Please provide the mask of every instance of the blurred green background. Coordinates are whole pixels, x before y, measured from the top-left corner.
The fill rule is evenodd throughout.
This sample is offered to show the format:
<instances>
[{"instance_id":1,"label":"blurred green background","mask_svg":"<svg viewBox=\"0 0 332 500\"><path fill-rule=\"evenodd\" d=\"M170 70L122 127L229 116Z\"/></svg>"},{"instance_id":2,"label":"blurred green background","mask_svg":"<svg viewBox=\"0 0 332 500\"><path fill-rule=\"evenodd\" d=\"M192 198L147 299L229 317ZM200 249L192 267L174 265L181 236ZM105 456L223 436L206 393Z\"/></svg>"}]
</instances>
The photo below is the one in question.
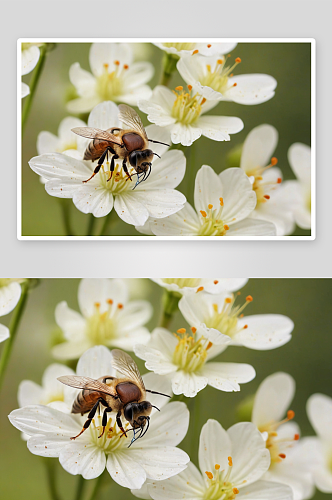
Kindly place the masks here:
<instances>
[{"instance_id":1,"label":"blurred green background","mask_svg":"<svg viewBox=\"0 0 332 500\"><path fill-rule=\"evenodd\" d=\"M193 203L193 193L195 174L202 164L208 164L218 173L228 166L227 157L234 147L243 143L248 133L256 126L265 123L275 126L279 133L279 143L274 155L278 158L278 165L283 172L284 179L294 178L287 159L288 148L295 142L301 142L310 146L311 116L311 87L310 83L311 61L311 47L309 43L241 43L232 51L231 61L240 56L242 63L235 69L235 74L264 73L274 76L278 83L275 96L268 102L254 106L246 106L230 102L222 102L207 114L231 116L239 116L246 126L240 133L232 135L230 142L218 142L202 137L190 148L184 148L186 155L191 156L187 163L187 171L184 179L178 189L186 195L189 202ZM22 236L61 236L65 234L61 216L61 204L59 200L48 195L39 180L39 176L28 167L28 160L37 155L36 142L39 132L46 130L56 134L61 120L70 114L65 109L66 100L73 98L69 75L69 67L75 62L79 62L82 68L90 71L88 56L90 44L84 43L60 43L48 54L24 133L22 156ZM150 60L155 67L155 74L149 85L153 88L161 80L163 51L151 44L140 44L138 59ZM69 199L68 204L71 208L72 225L76 235L86 235L89 217L79 212ZM133 226L126 224L112 211L111 230L106 234L119 235L139 235ZM176 71L170 83L170 89L184 82ZM309 235L311 232L297 228L294 235ZM99 234L102 221L98 219L95 234ZM145 113L140 112L144 125L148 124ZM32 74L28 74L22 79L28 84Z\"/></svg>"},{"instance_id":2,"label":"blurred green background","mask_svg":"<svg viewBox=\"0 0 332 500\"><path fill-rule=\"evenodd\" d=\"M291 407L296 413L295 419L300 425L303 435L314 435L306 415L305 404L311 394L319 392L332 396L331 379L331 326L330 301L332 289L332 279L251 279L242 290L244 296L251 294L254 300L246 309L245 314L277 313L289 316L295 323L292 340L282 347L269 351L256 351L240 347L230 347L215 360L221 361L244 362L254 365L257 375L253 381L242 385L239 393L227 393L208 387L195 398L196 409L194 413L198 429L210 418L217 419L226 429L235 423L237 407L247 397L252 395L265 377L277 371L285 371L295 378L297 386L296 395ZM20 432L10 424L7 415L17 407L17 391L19 383L24 379L30 379L40 384L43 371L53 360L50 354L50 345L52 334L56 328L54 313L56 305L65 299L71 308L78 310L77 291L79 279L44 279L32 292L20 326L2 390L0 420L0 498L6 500L49 500L49 496L46 475L45 461L54 460L56 466L57 482L62 500L74 500L78 478L65 472L56 459L43 459L30 453L20 436ZM132 292L132 298L143 298L152 302L155 314L148 325L151 331L160 321L162 289L148 279L127 280ZM129 491L112 482L109 475L105 475L98 500L116 499L121 500L134 498ZM195 419L191 412L191 422L187 436L181 445L190 455L193 462L197 463L197 440L191 439ZM173 331L187 325L178 312L169 328ZM322 500L329 497L317 491L313 499ZM147 372L142 361L137 362L142 373ZM90 480L87 489L90 492L96 480ZM0 320L8 324L9 316Z\"/></svg>"}]
</instances>

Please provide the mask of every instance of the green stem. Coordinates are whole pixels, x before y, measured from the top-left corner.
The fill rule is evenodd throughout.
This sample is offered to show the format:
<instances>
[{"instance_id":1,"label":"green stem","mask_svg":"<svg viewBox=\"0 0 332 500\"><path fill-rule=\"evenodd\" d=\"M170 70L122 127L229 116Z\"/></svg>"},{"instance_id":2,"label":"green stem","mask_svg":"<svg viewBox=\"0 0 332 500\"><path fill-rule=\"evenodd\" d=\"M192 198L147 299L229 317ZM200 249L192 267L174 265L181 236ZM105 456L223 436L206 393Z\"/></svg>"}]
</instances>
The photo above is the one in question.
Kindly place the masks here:
<instances>
[{"instance_id":1,"label":"green stem","mask_svg":"<svg viewBox=\"0 0 332 500\"><path fill-rule=\"evenodd\" d=\"M46 44L40 47L40 55L39 60L32 74L30 82L29 81L30 92L26 98L25 97L22 113L22 131L24 130L27 119L29 115L32 103L34 96L38 83L40 77L43 69L46 58L47 48Z\"/></svg>"},{"instance_id":2,"label":"green stem","mask_svg":"<svg viewBox=\"0 0 332 500\"><path fill-rule=\"evenodd\" d=\"M5 373L10 357L14 342L18 329L26 304L28 296L30 285L30 280L28 279L21 284L22 291L20 299L16 307L13 312L11 320L9 325L10 335L9 339L5 343L3 348L1 357L0 362L0 390L2 385L4 378Z\"/></svg>"},{"instance_id":3,"label":"green stem","mask_svg":"<svg viewBox=\"0 0 332 500\"><path fill-rule=\"evenodd\" d=\"M89 216L89 220L88 227L86 235L89 236L93 236L93 232L96 220L96 219L92 213Z\"/></svg>"},{"instance_id":4,"label":"green stem","mask_svg":"<svg viewBox=\"0 0 332 500\"><path fill-rule=\"evenodd\" d=\"M178 308L178 304L180 297L176 293L166 290L165 289L162 301L163 303L163 309L161 318L159 326L164 328L168 328L170 324L174 314Z\"/></svg>"},{"instance_id":5,"label":"green stem","mask_svg":"<svg viewBox=\"0 0 332 500\"><path fill-rule=\"evenodd\" d=\"M65 232L66 236L74 236L74 233L71 226L70 217L71 203L73 202L69 199L59 199L60 204L61 208L63 224L64 224Z\"/></svg>"},{"instance_id":6,"label":"green stem","mask_svg":"<svg viewBox=\"0 0 332 500\"><path fill-rule=\"evenodd\" d=\"M176 65L178 60L179 60L179 57L172 54L166 53L164 54L163 63L163 71L160 83L161 85L168 86L169 83L172 76L172 75L176 69Z\"/></svg>"},{"instance_id":7,"label":"green stem","mask_svg":"<svg viewBox=\"0 0 332 500\"><path fill-rule=\"evenodd\" d=\"M86 484L86 480L82 477L84 476L79 475L78 480L76 494L75 496L75 500L82 500L82 496L84 488Z\"/></svg>"},{"instance_id":8,"label":"green stem","mask_svg":"<svg viewBox=\"0 0 332 500\"><path fill-rule=\"evenodd\" d=\"M193 431L191 443L191 456L196 456L196 452L197 444L199 440L200 432L199 428L200 422L200 411L199 413L200 408L199 395L199 391L196 396L193 400L190 410L190 415L192 415L193 421L193 425L192 427Z\"/></svg>"},{"instance_id":9,"label":"green stem","mask_svg":"<svg viewBox=\"0 0 332 500\"><path fill-rule=\"evenodd\" d=\"M95 500L97 497L98 492L101 485L102 481L103 474L101 474L97 479L95 483L95 485L92 492L90 498L89 496L89 500Z\"/></svg>"},{"instance_id":10,"label":"green stem","mask_svg":"<svg viewBox=\"0 0 332 500\"><path fill-rule=\"evenodd\" d=\"M56 485L56 475L55 473L56 461L55 459L51 459L48 457L43 459L46 469L47 479L49 488L50 498L53 500L60 500L60 498L57 492Z\"/></svg>"},{"instance_id":11,"label":"green stem","mask_svg":"<svg viewBox=\"0 0 332 500\"><path fill-rule=\"evenodd\" d=\"M195 143L193 143L189 149L188 155L187 158L186 171L188 172L187 181L187 190L186 188L187 194L187 199L188 201L191 197L193 191L192 186L193 172L195 165Z\"/></svg>"}]
</instances>

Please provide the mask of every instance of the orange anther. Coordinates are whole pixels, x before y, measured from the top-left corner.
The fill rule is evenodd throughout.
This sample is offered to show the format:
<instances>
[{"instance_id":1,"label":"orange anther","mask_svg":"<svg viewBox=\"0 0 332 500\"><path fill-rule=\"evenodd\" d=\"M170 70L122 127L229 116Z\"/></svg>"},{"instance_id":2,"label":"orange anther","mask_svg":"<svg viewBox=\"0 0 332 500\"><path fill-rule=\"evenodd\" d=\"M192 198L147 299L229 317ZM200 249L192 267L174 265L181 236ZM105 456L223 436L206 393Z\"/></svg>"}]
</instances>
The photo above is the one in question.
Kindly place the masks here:
<instances>
[{"instance_id":1,"label":"orange anther","mask_svg":"<svg viewBox=\"0 0 332 500\"><path fill-rule=\"evenodd\" d=\"M242 318L244 317L244 314L242 312L239 317Z\"/></svg>"},{"instance_id":2,"label":"orange anther","mask_svg":"<svg viewBox=\"0 0 332 500\"><path fill-rule=\"evenodd\" d=\"M270 196L268 195L264 195L263 197L268 200L270 199Z\"/></svg>"},{"instance_id":3,"label":"orange anther","mask_svg":"<svg viewBox=\"0 0 332 500\"><path fill-rule=\"evenodd\" d=\"M223 64L223 60L222 59L218 59L217 62L219 65Z\"/></svg>"},{"instance_id":4,"label":"orange anther","mask_svg":"<svg viewBox=\"0 0 332 500\"><path fill-rule=\"evenodd\" d=\"M123 307L123 304L120 303L117 305L118 309L123 309L124 305Z\"/></svg>"},{"instance_id":5,"label":"orange anther","mask_svg":"<svg viewBox=\"0 0 332 500\"><path fill-rule=\"evenodd\" d=\"M223 198L221 197L219 198L220 204L220 206L223 206L224 204Z\"/></svg>"},{"instance_id":6,"label":"orange anther","mask_svg":"<svg viewBox=\"0 0 332 500\"><path fill-rule=\"evenodd\" d=\"M182 334L186 333L186 329L185 328L181 328L177 330L177 333Z\"/></svg>"},{"instance_id":7,"label":"orange anther","mask_svg":"<svg viewBox=\"0 0 332 500\"><path fill-rule=\"evenodd\" d=\"M197 54L199 51L197 49L193 51L192 54L193 55Z\"/></svg>"},{"instance_id":8,"label":"orange anther","mask_svg":"<svg viewBox=\"0 0 332 500\"><path fill-rule=\"evenodd\" d=\"M180 91L181 91L183 90L183 86L177 86L175 89L175 90Z\"/></svg>"},{"instance_id":9,"label":"orange anther","mask_svg":"<svg viewBox=\"0 0 332 500\"><path fill-rule=\"evenodd\" d=\"M109 65L108 63L104 63L103 65L106 70L108 69Z\"/></svg>"},{"instance_id":10,"label":"orange anther","mask_svg":"<svg viewBox=\"0 0 332 500\"><path fill-rule=\"evenodd\" d=\"M114 304L113 303L113 300L111 299L107 299L106 302L110 305Z\"/></svg>"},{"instance_id":11,"label":"orange anther","mask_svg":"<svg viewBox=\"0 0 332 500\"><path fill-rule=\"evenodd\" d=\"M247 323L246 326L245 324L243 328L245 329L249 328L248 327Z\"/></svg>"},{"instance_id":12,"label":"orange anther","mask_svg":"<svg viewBox=\"0 0 332 500\"><path fill-rule=\"evenodd\" d=\"M232 490L235 495L239 493L239 491L235 486Z\"/></svg>"},{"instance_id":13,"label":"orange anther","mask_svg":"<svg viewBox=\"0 0 332 500\"><path fill-rule=\"evenodd\" d=\"M225 301L227 303L231 303L232 301L232 299L230 298L226 298Z\"/></svg>"},{"instance_id":14,"label":"orange anther","mask_svg":"<svg viewBox=\"0 0 332 500\"><path fill-rule=\"evenodd\" d=\"M212 203L211 205L210 203L208 206L208 210L209 208L211 210L213 207Z\"/></svg>"},{"instance_id":15,"label":"orange anther","mask_svg":"<svg viewBox=\"0 0 332 500\"><path fill-rule=\"evenodd\" d=\"M99 303L101 302L95 302L95 304L94 304L96 308L99 308L101 304Z\"/></svg>"},{"instance_id":16,"label":"orange anther","mask_svg":"<svg viewBox=\"0 0 332 500\"><path fill-rule=\"evenodd\" d=\"M219 464L215 464L215 469L218 470L220 469L220 465Z\"/></svg>"},{"instance_id":17,"label":"orange anther","mask_svg":"<svg viewBox=\"0 0 332 500\"><path fill-rule=\"evenodd\" d=\"M235 60L236 63L240 63L241 62L241 58L237 57Z\"/></svg>"},{"instance_id":18,"label":"orange anther","mask_svg":"<svg viewBox=\"0 0 332 500\"><path fill-rule=\"evenodd\" d=\"M211 472L207 471L205 471L205 472L207 476L210 480L213 479L213 474Z\"/></svg>"},{"instance_id":19,"label":"orange anther","mask_svg":"<svg viewBox=\"0 0 332 500\"><path fill-rule=\"evenodd\" d=\"M211 48L211 44L209 44L208 43L207 48Z\"/></svg>"},{"instance_id":20,"label":"orange anther","mask_svg":"<svg viewBox=\"0 0 332 500\"><path fill-rule=\"evenodd\" d=\"M212 347L213 343L209 341L208 346L207 344L206 350L208 350Z\"/></svg>"},{"instance_id":21,"label":"orange anther","mask_svg":"<svg viewBox=\"0 0 332 500\"><path fill-rule=\"evenodd\" d=\"M296 441L300 439L300 438L299 434L295 434L294 436L294 440Z\"/></svg>"},{"instance_id":22,"label":"orange anther","mask_svg":"<svg viewBox=\"0 0 332 500\"><path fill-rule=\"evenodd\" d=\"M282 181L282 179L280 178L279 179L278 177L277 182L279 185Z\"/></svg>"},{"instance_id":23,"label":"orange anther","mask_svg":"<svg viewBox=\"0 0 332 500\"><path fill-rule=\"evenodd\" d=\"M232 459L233 458L229 456L228 459L228 465L231 467L233 464Z\"/></svg>"},{"instance_id":24,"label":"orange anther","mask_svg":"<svg viewBox=\"0 0 332 500\"><path fill-rule=\"evenodd\" d=\"M127 69L130 67L126 64L125 63L123 67L125 68L123 69Z\"/></svg>"},{"instance_id":25,"label":"orange anther","mask_svg":"<svg viewBox=\"0 0 332 500\"><path fill-rule=\"evenodd\" d=\"M192 89L192 85L189 85L187 86L189 91L193 90Z\"/></svg>"},{"instance_id":26,"label":"orange anther","mask_svg":"<svg viewBox=\"0 0 332 500\"><path fill-rule=\"evenodd\" d=\"M287 417L290 421L291 420L295 417L295 412L291 410L290 409L287 413Z\"/></svg>"},{"instance_id":27,"label":"orange anther","mask_svg":"<svg viewBox=\"0 0 332 500\"><path fill-rule=\"evenodd\" d=\"M223 227L224 227L225 231L229 230L229 226L225 224Z\"/></svg>"},{"instance_id":28,"label":"orange anther","mask_svg":"<svg viewBox=\"0 0 332 500\"><path fill-rule=\"evenodd\" d=\"M276 165L278 161L276 157L272 157L271 160L271 165Z\"/></svg>"},{"instance_id":29,"label":"orange anther","mask_svg":"<svg viewBox=\"0 0 332 500\"><path fill-rule=\"evenodd\" d=\"M280 458L285 459L286 457L287 456L283 453L280 453L279 456Z\"/></svg>"},{"instance_id":30,"label":"orange anther","mask_svg":"<svg viewBox=\"0 0 332 500\"><path fill-rule=\"evenodd\" d=\"M191 327L191 330L193 334L195 334L197 330L195 327Z\"/></svg>"},{"instance_id":31,"label":"orange anther","mask_svg":"<svg viewBox=\"0 0 332 500\"><path fill-rule=\"evenodd\" d=\"M204 287L202 286L197 288L196 293L197 293L204 290Z\"/></svg>"},{"instance_id":32,"label":"orange anther","mask_svg":"<svg viewBox=\"0 0 332 500\"><path fill-rule=\"evenodd\" d=\"M207 215L205 211L201 210L200 212L203 217L205 218Z\"/></svg>"},{"instance_id":33,"label":"orange anther","mask_svg":"<svg viewBox=\"0 0 332 500\"><path fill-rule=\"evenodd\" d=\"M220 282L218 280L214 280L214 284L216 285Z\"/></svg>"},{"instance_id":34,"label":"orange anther","mask_svg":"<svg viewBox=\"0 0 332 500\"><path fill-rule=\"evenodd\" d=\"M120 62L117 60L116 61L115 59L114 64L118 66L120 65Z\"/></svg>"},{"instance_id":35,"label":"orange anther","mask_svg":"<svg viewBox=\"0 0 332 500\"><path fill-rule=\"evenodd\" d=\"M249 302L253 301L252 295L251 297L249 294L246 298L246 301Z\"/></svg>"},{"instance_id":36,"label":"orange anther","mask_svg":"<svg viewBox=\"0 0 332 500\"><path fill-rule=\"evenodd\" d=\"M235 75L232 73L231 72L230 77L233 77Z\"/></svg>"},{"instance_id":37,"label":"orange anther","mask_svg":"<svg viewBox=\"0 0 332 500\"><path fill-rule=\"evenodd\" d=\"M206 98L203 98L201 102L201 106L202 105L206 102Z\"/></svg>"},{"instance_id":38,"label":"orange anther","mask_svg":"<svg viewBox=\"0 0 332 500\"><path fill-rule=\"evenodd\" d=\"M236 87L237 85L236 81L233 85L233 87Z\"/></svg>"},{"instance_id":39,"label":"orange anther","mask_svg":"<svg viewBox=\"0 0 332 500\"><path fill-rule=\"evenodd\" d=\"M254 178L258 181L259 180L263 180L263 177L261 176L257 176Z\"/></svg>"}]
</instances>

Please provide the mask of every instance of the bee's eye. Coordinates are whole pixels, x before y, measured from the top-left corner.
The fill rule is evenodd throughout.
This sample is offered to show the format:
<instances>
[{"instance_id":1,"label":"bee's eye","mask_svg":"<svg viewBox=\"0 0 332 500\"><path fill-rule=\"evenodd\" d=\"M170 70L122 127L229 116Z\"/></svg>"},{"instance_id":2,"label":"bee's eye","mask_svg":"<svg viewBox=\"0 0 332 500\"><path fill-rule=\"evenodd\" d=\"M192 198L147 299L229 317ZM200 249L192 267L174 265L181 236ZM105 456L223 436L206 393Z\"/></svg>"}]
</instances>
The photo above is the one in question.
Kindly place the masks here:
<instances>
[{"instance_id":1,"label":"bee's eye","mask_svg":"<svg viewBox=\"0 0 332 500\"><path fill-rule=\"evenodd\" d=\"M127 405L124 410L124 416L127 421L131 422L133 419L133 410L132 405Z\"/></svg>"}]
</instances>

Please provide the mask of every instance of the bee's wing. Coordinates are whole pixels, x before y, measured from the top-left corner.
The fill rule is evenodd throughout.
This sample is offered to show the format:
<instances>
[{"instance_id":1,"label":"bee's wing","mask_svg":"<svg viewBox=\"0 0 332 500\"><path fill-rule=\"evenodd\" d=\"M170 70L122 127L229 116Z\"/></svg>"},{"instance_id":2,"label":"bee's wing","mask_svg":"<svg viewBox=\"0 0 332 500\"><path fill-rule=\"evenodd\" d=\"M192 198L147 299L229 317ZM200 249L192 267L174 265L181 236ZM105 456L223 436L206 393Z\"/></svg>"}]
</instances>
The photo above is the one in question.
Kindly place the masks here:
<instances>
[{"instance_id":1,"label":"bee's wing","mask_svg":"<svg viewBox=\"0 0 332 500\"><path fill-rule=\"evenodd\" d=\"M115 143L119 145L123 144L122 143L121 139L108 131L105 131L97 128L87 127L76 127L70 130L78 135L91 139L97 139Z\"/></svg>"},{"instance_id":2,"label":"bee's wing","mask_svg":"<svg viewBox=\"0 0 332 500\"><path fill-rule=\"evenodd\" d=\"M79 389L92 390L102 392L113 396L117 394L116 393L114 388L103 383L97 380L82 376L61 376L56 379L66 385Z\"/></svg>"},{"instance_id":3,"label":"bee's wing","mask_svg":"<svg viewBox=\"0 0 332 500\"><path fill-rule=\"evenodd\" d=\"M134 109L133 110L130 106L123 104L118 105L120 111L119 114L119 119L127 128L135 130L147 140L148 140L146 132L141 119Z\"/></svg>"},{"instance_id":4,"label":"bee's wing","mask_svg":"<svg viewBox=\"0 0 332 500\"><path fill-rule=\"evenodd\" d=\"M131 356L126 353L122 351L117 349L112 349L112 366L121 373L121 374L135 382L141 389L143 391L145 391L144 383L141 376L138 368L135 362L131 357Z\"/></svg>"}]
</instances>

